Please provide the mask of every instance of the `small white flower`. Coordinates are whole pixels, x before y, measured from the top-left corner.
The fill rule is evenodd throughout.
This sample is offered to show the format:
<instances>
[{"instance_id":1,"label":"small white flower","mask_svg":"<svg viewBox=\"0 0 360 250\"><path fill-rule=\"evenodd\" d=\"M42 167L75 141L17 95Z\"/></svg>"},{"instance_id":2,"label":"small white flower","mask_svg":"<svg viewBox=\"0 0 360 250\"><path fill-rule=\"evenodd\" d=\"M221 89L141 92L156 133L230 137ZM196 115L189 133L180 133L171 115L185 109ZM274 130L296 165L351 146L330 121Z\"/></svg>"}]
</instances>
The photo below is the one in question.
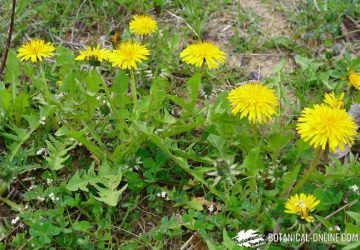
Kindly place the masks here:
<instances>
[{"instance_id":1,"label":"small white flower","mask_svg":"<svg viewBox=\"0 0 360 250\"><path fill-rule=\"evenodd\" d=\"M334 228L336 231L340 231L341 230L339 226L337 225L335 225Z\"/></svg>"},{"instance_id":2,"label":"small white flower","mask_svg":"<svg viewBox=\"0 0 360 250\"><path fill-rule=\"evenodd\" d=\"M55 193L51 193L50 192L49 197L53 202L54 200L54 202L59 200L60 199L53 194Z\"/></svg>"},{"instance_id":3,"label":"small white flower","mask_svg":"<svg viewBox=\"0 0 360 250\"><path fill-rule=\"evenodd\" d=\"M38 200L41 202L45 201L45 198L38 196L37 199Z\"/></svg>"},{"instance_id":4,"label":"small white flower","mask_svg":"<svg viewBox=\"0 0 360 250\"><path fill-rule=\"evenodd\" d=\"M101 100L101 96L97 96L96 98L99 102Z\"/></svg>"},{"instance_id":5,"label":"small white flower","mask_svg":"<svg viewBox=\"0 0 360 250\"><path fill-rule=\"evenodd\" d=\"M41 125L45 125L46 121L46 117L41 117L39 122L40 122Z\"/></svg>"},{"instance_id":6,"label":"small white flower","mask_svg":"<svg viewBox=\"0 0 360 250\"><path fill-rule=\"evenodd\" d=\"M47 186L48 185L50 185L53 181L53 179L46 179Z\"/></svg>"},{"instance_id":7,"label":"small white flower","mask_svg":"<svg viewBox=\"0 0 360 250\"><path fill-rule=\"evenodd\" d=\"M163 191L160 193L155 194L157 195L157 197L161 198L159 197L163 198L166 198L167 194L165 191Z\"/></svg>"},{"instance_id":8,"label":"small white flower","mask_svg":"<svg viewBox=\"0 0 360 250\"><path fill-rule=\"evenodd\" d=\"M18 217L17 215L15 218L11 220L11 224L13 224L13 225L17 223L20 219L19 215Z\"/></svg>"},{"instance_id":9,"label":"small white flower","mask_svg":"<svg viewBox=\"0 0 360 250\"><path fill-rule=\"evenodd\" d=\"M67 93L65 92L61 92L55 95L56 99L58 99L58 100L67 95Z\"/></svg>"},{"instance_id":10,"label":"small white flower","mask_svg":"<svg viewBox=\"0 0 360 250\"><path fill-rule=\"evenodd\" d=\"M350 186L350 188L352 191L357 193L359 191L359 187L358 186L354 184L355 185Z\"/></svg>"},{"instance_id":11,"label":"small white flower","mask_svg":"<svg viewBox=\"0 0 360 250\"><path fill-rule=\"evenodd\" d=\"M29 204L26 204L24 208L24 210L30 209L29 208Z\"/></svg>"},{"instance_id":12,"label":"small white flower","mask_svg":"<svg viewBox=\"0 0 360 250\"><path fill-rule=\"evenodd\" d=\"M213 204L212 203L209 207L208 205L208 209L211 214L214 210L214 208L215 208Z\"/></svg>"},{"instance_id":13,"label":"small white flower","mask_svg":"<svg viewBox=\"0 0 360 250\"><path fill-rule=\"evenodd\" d=\"M41 155L45 153L46 152L46 148L43 148L39 149L36 153L37 155Z\"/></svg>"},{"instance_id":14,"label":"small white flower","mask_svg":"<svg viewBox=\"0 0 360 250\"><path fill-rule=\"evenodd\" d=\"M53 201L55 201L56 197L55 197L54 193L50 193L49 196L49 198Z\"/></svg>"}]
</instances>

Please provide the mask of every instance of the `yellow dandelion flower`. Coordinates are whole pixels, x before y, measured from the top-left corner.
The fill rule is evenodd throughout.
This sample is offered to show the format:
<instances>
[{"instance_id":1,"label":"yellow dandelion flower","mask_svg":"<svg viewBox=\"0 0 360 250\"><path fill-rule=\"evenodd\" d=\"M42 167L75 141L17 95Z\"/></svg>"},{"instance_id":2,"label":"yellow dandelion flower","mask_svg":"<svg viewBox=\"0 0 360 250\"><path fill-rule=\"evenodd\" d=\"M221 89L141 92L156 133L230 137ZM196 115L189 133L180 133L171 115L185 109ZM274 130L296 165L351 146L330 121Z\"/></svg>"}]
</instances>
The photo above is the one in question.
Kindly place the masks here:
<instances>
[{"instance_id":1,"label":"yellow dandelion flower","mask_svg":"<svg viewBox=\"0 0 360 250\"><path fill-rule=\"evenodd\" d=\"M296 194L288 199L285 205L286 211L285 209L285 213L294 214L298 215L300 218L308 222L312 222L315 218L309 214L320 204L320 201L316 199L317 198L312 195L307 195L303 193L299 194L301 195Z\"/></svg>"},{"instance_id":2,"label":"yellow dandelion flower","mask_svg":"<svg viewBox=\"0 0 360 250\"><path fill-rule=\"evenodd\" d=\"M189 46L181 52L180 56L181 60L191 65L198 67L200 67L206 62L209 69L214 69L218 68L219 64L225 64L225 53L216 45L211 42L207 41L201 41L203 42L198 42Z\"/></svg>"},{"instance_id":3,"label":"yellow dandelion flower","mask_svg":"<svg viewBox=\"0 0 360 250\"><path fill-rule=\"evenodd\" d=\"M99 44L97 47L86 47L86 49L79 52L80 53L75 59L75 60L84 61L97 61L101 62L104 60L108 60L110 52L110 50L106 49L100 49L100 48Z\"/></svg>"},{"instance_id":4,"label":"yellow dandelion flower","mask_svg":"<svg viewBox=\"0 0 360 250\"><path fill-rule=\"evenodd\" d=\"M235 116L235 114L240 113L240 118L247 117L252 124L257 122L261 124L266 122L271 119L272 116L277 113L278 101L277 97L275 95L273 90L262 84L258 82L253 82L241 86L231 91L228 96L228 100L230 101L232 108L232 112Z\"/></svg>"},{"instance_id":5,"label":"yellow dandelion flower","mask_svg":"<svg viewBox=\"0 0 360 250\"><path fill-rule=\"evenodd\" d=\"M44 59L42 58L47 58L53 56L54 56L55 47L54 47L52 43L48 42L49 43L45 43L45 41L40 39L34 39L29 41L24 44L18 49L18 53L17 57L22 61L26 60L25 61L30 59L33 62L41 61Z\"/></svg>"},{"instance_id":6,"label":"yellow dandelion flower","mask_svg":"<svg viewBox=\"0 0 360 250\"><path fill-rule=\"evenodd\" d=\"M129 25L130 31L139 36L148 35L157 31L158 28L157 23L153 17L146 15L135 15Z\"/></svg>"},{"instance_id":7,"label":"yellow dandelion flower","mask_svg":"<svg viewBox=\"0 0 360 250\"><path fill-rule=\"evenodd\" d=\"M126 42L119 44L119 45L116 50L115 50L111 53L109 57L109 61L112 63L113 67L119 67L123 69L137 69L137 63L139 63L147 59L150 52L146 47L137 42Z\"/></svg>"},{"instance_id":8,"label":"yellow dandelion flower","mask_svg":"<svg viewBox=\"0 0 360 250\"><path fill-rule=\"evenodd\" d=\"M336 96L333 91L330 93L326 93L324 97L324 103L328 105L333 108L343 108L344 106L343 97L344 99L344 93L339 94L341 95Z\"/></svg>"},{"instance_id":9,"label":"yellow dandelion flower","mask_svg":"<svg viewBox=\"0 0 360 250\"><path fill-rule=\"evenodd\" d=\"M354 87L358 90L360 90L360 74L352 70L350 70L348 75L349 85L349 86L353 86Z\"/></svg>"},{"instance_id":10,"label":"yellow dandelion flower","mask_svg":"<svg viewBox=\"0 0 360 250\"><path fill-rule=\"evenodd\" d=\"M333 108L325 104L316 105L312 108L305 108L302 112L300 118L298 119L297 130L303 140L308 142L315 148L321 147L324 151L327 145L332 152L336 152L336 148L340 148L343 152L345 145L349 145L353 144L356 133L357 126L353 117L348 114L345 109L337 108Z\"/></svg>"}]
</instances>

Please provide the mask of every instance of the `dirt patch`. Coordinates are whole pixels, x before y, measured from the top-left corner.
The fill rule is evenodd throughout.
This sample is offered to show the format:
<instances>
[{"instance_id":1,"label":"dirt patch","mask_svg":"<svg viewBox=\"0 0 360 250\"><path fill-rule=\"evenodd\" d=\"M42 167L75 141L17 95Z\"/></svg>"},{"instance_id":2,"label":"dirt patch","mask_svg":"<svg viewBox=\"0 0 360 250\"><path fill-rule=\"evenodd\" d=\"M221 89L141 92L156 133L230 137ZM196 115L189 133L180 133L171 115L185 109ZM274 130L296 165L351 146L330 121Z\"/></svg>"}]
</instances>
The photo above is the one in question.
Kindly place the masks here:
<instances>
[{"instance_id":1,"label":"dirt patch","mask_svg":"<svg viewBox=\"0 0 360 250\"><path fill-rule=\"evenodd\" d=\"M230 41L235 35L247 38L254 31L249 31L245 28L237 24L238 14L238 2L233 0L233 4L227 5L220 11L212 14L209 19L207 26L212 28L205 35L205 39L211 40L218 44L224 49L228 56L228 67L235 69L245 69L245 74L247 74L249 79L254 80L260 79L271 75L273 67L277 64L284 58L292 65L292 57L278 49L269 49L261 53L236 53L234 48ZM291 37L290 26L292 25L286 20L284 16L277 12L273 6L263 3L259 0L239 0L240 6L242 10L250 19L250 23L256 22L261 34L261 39L265 41L269 41L277 37Z\"/></svg>"},{"instance_id":2,"label":"dirt patch","mask_svg":"<svg viewBox=\"0 0 360 250\"><path fill-rule=\"evenodd\" d=\"M230 61L230 65L239 64L247 69L246 70L249 80L259 80L267 77L271 75L274 67L280 62L283 58L289 62L285 68L288 68L292 63L292 59L276 51L272 51L275 53L262 53L244 54L232 57L232 61Z\"/></svg>"},{"instance_id":3,"label":"dirt patch","mask_svg":"<svg viewBox=\"0 0 360 250\"><path fill-rule=\"evenodd\" d=\"M257 0L239 0L241 6L243 10L249 13L253 13L259 17L259 25L262 32L266 39L268 39L280 36L285 36L290 37L290 27L291 29L290 23L286 21L286 19L271 6L263 3Z\"/></svg>"},{"instance_id":4,"label":"dirt patch","mask_svg":"<svg viewBox=\"0 0 360 250\"><path fill-rule=\"evenodd\" d=\"M236 34L236 18L237 14L236 2L235 0L233 5L226 5L223 9L213 13L210 15L209 20L206 27L211 27L205 35L204 37L205 39L213 41L223 47L227 53L231 50L229 42L230 38ZM241 32L240 28L237 31Z\"/></svg>"},{"instance_id":5,"label":"dirt patch","mask_svg":"<svg viewBox=\"0 0 360 250\"><path fill-rule=\"evenodd\" d=\"M287 20L270 5L263 3L258 0L240 0L241 9L258 20L258 24L264 40L270 40L279 37L291 37L290 29L291 25ZM270 75L274 66L280 62L283 57L291 64L293 60L289 56L276 49L270 49L268 53L250 54L244 54L233 58L229 65L234 65L239 64L246 65L248 75L249 74L255 74L259 79Z\"/></svg>"}]
</instances>

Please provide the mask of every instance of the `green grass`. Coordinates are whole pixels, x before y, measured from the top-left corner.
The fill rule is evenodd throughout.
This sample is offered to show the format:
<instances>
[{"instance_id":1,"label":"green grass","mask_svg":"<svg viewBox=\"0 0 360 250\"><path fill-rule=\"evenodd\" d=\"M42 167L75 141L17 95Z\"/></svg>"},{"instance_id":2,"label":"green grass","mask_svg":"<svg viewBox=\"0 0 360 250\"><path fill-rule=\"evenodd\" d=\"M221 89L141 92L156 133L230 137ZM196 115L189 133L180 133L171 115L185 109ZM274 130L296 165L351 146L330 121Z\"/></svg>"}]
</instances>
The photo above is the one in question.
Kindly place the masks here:
<instances>
[{"instance_id":1,"label":"green grass","mask_svg":"<svg viewBox=\"0 0 360 250\"><path fill-rule=\"evenodd\" d=\"M322 102L325 92L345 93L344 101L346 110L360 101L359 91L347 85L348 68L360 71L360 60L356 55L360 41L346 41L341 28L344 13L356 20L360 4L356 1L318 1L319 12L312 1L256 1L271 13L276 13L291 27L286 36L270 37L264 35L264 18L255 8L249 11L234 1L159 0L151 1L118 0L114 1L82 1L62 0L34 1L18 0L12 45L4 75L0 79L0 249L179 249L183 246L192 249L242 249L233 238L242 230L254 229L267 236L279 227L281 233L294 233L298 227L292 227L298 220L297 216L284 213L284 206L293 183L299 181L315 156L315 150L299 138L295 128L297 119L304 108ZM359 143L357 139L349 154L339 160L326 150L316 169L300 191L314 195L321 203L313 213L315 222L302 229L310 233L318 224L317 233L329 233L329 228L340 227L341 232L360 234L358 193L349 187L360 184ZM144 40L152 54L135 73L139 98L137 107L133 107L129 71L114 68L106 62L95 68L73 59L84 46L97 44L112 49L111 36L119 31L122 40L136 39L129 31L128 24L134 14L152 14L158 22L159 32ZM248 120L232 115L227 93L237 85L258 76L258 69L248 68L256 64L259 60L260 71L265 72L265 64L271 64L269 72L260 76L260 80L273 89L281 101L279 113L272 123L258 126L255 132ZM188 44L201 39L212 39L227 55L227 62L218 69L202 71L180 61L179 54ZM56 47L56 56L42 63L19 62L15 51L30 38L39 38L53 42ZM0 45L5 47L12 1L0 0ZM313 243L305 243L308 248L326 249L333 245L337 248L357 249L357 243ZM292 249L299 246L299 242L267 243L275 249Z\"/></svg>"}]
</instances>

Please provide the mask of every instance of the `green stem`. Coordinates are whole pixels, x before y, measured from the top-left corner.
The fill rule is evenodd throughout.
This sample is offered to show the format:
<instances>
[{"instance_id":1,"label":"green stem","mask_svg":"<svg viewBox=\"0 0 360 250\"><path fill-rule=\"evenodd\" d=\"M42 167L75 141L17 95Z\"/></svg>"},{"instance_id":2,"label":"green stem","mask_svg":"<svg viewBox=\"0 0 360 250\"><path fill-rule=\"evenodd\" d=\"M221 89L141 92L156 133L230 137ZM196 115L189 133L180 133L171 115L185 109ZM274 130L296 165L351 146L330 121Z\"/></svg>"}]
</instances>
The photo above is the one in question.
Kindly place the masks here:
<instances>
[{"instance_id":1,"label":"green stem","mask_svg":"<svg viewBox=\"0 0 360 250\"><path fill-rule=\"evenodd\" d=\"M46 103L50 103L50 93L46 79L45 72L43 66L42 62L41 64L40 62L40 71L41 77L43 84L43 89L45 96L45 100L48 102Z\"/></svg>"},{"instance_id":2,"label":"green stem","mask_svg":"<svg viewBox=\"0 0 360 250\"><path fill-rule=\"evenodd\" d=\"M310 177L310 175L319 162L321 158L323 150L322 152L321 148L318 148L316 152L315 158L314 159L308 169L304 171L304 175L300 181L296 184L291 193L294 194L300 189L301 189L306 182L307 182Z\"/></svg>"},{"instance_id":3,"label":"green stem","mask_svg":"<svg viewBox=\"0 0 360 250\"><path fill-rule=\"evenodd\" d=\"M127 130L127 127L125 126L125 122L123 117L118 113L120 112L116 112L116 107L113 101L113 99L110 92L108 87L100 71L96 68L97 71L102 80L101 83L103 87L107 100L110 106L111 111L114 115L117 120L121 125L121 129L120 132L122 140L125 137L124 132L124 130Z\"/></svg>"},{"instance_id":4,"label":"green stem","mask_svg":"<svg viewBox=\"0 0 360 250\"><path fill-rule=\"evenodd\" d=\"M131 90L133 98L133 102L134 106L133 105L133 110L136 110L137 102L137 94L136 85L134 73L132 69L130 70L131 80Z\"/></svg>"},{"instance_id":5,"label":"green stem","mask_svg":"<svg viewBox=\"0 0 360 250\"><path fill-rule=\"evenodd\" d=\"M91 108L89 100L89 96L86 90L85 92L84 90L86 97L87 106L88 120L91 121L92 116L91 112ZM88 71L88 74L91 74L92 68L91 66Z\"/></svg>"},{"instance_id":6,"label":"green stem","mask_svg":"<svg viewBox=\"0 0 360 250\"><path fill-rule=\"evenodd\" d=\"M110 106L112 112L115 113L115 106L112 99L110 92L107 85L106 84L106 83L101 74L98 72L100 77L102 78L101 83L103 86L104 91Z\"/></svg>"},{"instance_id":7,"label":"green stem","mask_svg":"<svg viewBox=\"0 0 360 250\"><path fill-rule=\"evenodd\" d=\"M200 69L201 75L202 77L205 71L205 61L204 61Z\"/></svg>"},{"instance_id":8,"label":"green stem","mask_svg":"<svg viewBox=\"0 0 360 250\"><path fill-rule=\"evenodd\" d=\"M257 145L258 144L258 140L257 129L256 123L253 123L252 126L252 131L254 139L254 143Z\"/></svg>"}]
</instances>

